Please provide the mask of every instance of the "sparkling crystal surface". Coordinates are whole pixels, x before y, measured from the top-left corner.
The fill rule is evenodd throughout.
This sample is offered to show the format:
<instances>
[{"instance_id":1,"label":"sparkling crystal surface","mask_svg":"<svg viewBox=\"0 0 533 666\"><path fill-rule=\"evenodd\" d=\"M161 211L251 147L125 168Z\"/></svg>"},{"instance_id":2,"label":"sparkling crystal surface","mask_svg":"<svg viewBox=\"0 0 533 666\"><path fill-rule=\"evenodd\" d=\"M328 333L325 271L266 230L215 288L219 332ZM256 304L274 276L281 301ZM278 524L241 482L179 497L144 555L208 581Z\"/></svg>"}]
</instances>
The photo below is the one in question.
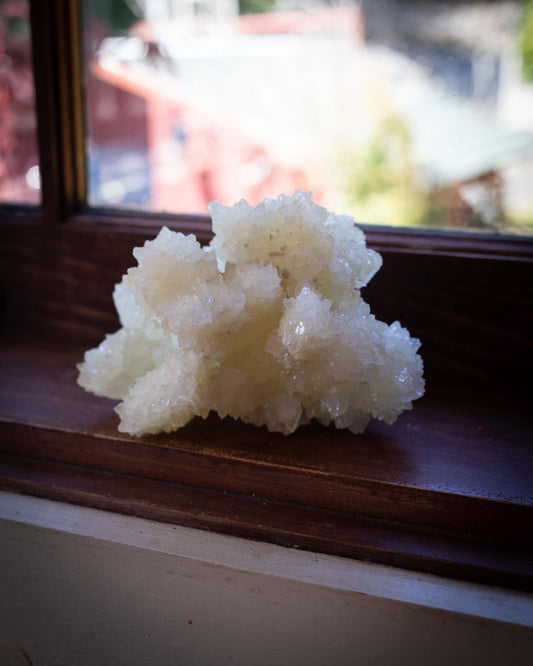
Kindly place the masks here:
<instances>
[{"instance_id":1,"label":"sparkling crystal surface","mask_svg":"<svg viewBox=\"0 0 533 666\"><path fill-rule=\"evenodd\" d=\"M371 416L390 424L424 392L423 365L418 350L421 343L397 322L389 325L375 319L360 292L381 266L381 255L366 247L364 234L348 216L336 215L313 203L310 193L296 192L291 196L282 195L253 207L242 201L230 208L214 202L210 206L215 236L209 246L202 248L195 238L162 228L156 239L133 251L139 265L129 269L112 294L122 327L86 354L79 367L78 384L97 395L119 400L120 430L134 435L175 431L197 415L205 417L212 411L287 434L313 419L358 433L364 430Z\"/></svg>"}]
</instances>

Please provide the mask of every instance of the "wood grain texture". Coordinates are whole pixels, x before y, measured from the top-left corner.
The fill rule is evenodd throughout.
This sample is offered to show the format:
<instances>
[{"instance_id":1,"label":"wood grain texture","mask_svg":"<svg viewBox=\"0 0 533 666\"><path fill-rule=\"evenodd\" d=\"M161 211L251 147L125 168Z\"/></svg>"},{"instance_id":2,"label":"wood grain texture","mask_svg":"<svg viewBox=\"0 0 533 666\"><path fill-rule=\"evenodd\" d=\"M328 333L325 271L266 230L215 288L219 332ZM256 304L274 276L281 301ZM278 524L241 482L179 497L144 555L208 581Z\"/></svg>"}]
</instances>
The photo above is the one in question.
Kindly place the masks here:
<instances>
[{"instance_id":1,"label":"wood grain texture","mask_svg":"<svg viewBox=\"0 0 533 666\"><path fill-rule=\"evenodd\" d=\"M532 548L528 545L517 546L498 539L483 539L390 521L382 521L363 516L227 492L223 493L203 488L110 472L104 474L99 470L0 454L0 487L21 492L144 518L274 543L285 547L298 548L460 579L529 591L533 591Z\"/></svg>"},{"instance_id":2,"label":"wood grain texture","mask_svg":"<svg viewBox=\"0 0 533 666\"><path fill-rule=\"evenodd\" d=\"M388 564L517 587L528 586L532 570L533 540L530 530L533 501L533 460L525 411L516 400L494 402L487 394L466 404L464 397L443 391L425 399L391 428L374 422L363 436L318 426L304 427L288 438L227 419L196 420L176 433L137 439L118 432L112 401L93 397L75 385L75 362L81 359L82 350L22 346L4 341L0 367L4 380L0 394L1 482L6 488L172 522Z\"/></svg>"},{"instance_id":3,"label":"wood grain texture","mask_svg":"<svg viewBox=\"0 0 533 666\"><path fill-rule=\"evenodd\" d=\"M80 24L80 3L72 0L30 0L32 49L38 134L43 221L50 230L67 219L85 199L86 191L85 127Z\"/></svg>"},{"instance_id":4,"label":"wood grain texture","mask_svg":"<svg viewBox=\"0 0 533 666\"><path fill-rule=\"evenodd\" d=\"M310 426L287 438L217 418L194 422L175 435L136 439L118 434L111 403L88 396L75 386L75 362L81 360L82 350L99 343L104 335L119 327L111 296L114 285L134 262L131 249L154 237L161 225L196 235L203 244L211 239L209 219L196 216L144 215L85 209L85 165L76 0L31 0L44 207L40 211L0 208L0 302L3 332L1 421L2 483L7 487L31 493L293 545L449 575L520 587L530 585L532 490L531 446L528 414L533 368L533 279L533 241L438 232L367 230L368 245L382 251L384 266L363 293L375 316L389 323L397 319L421 340L428 392L392 429L374 423L363 437Z\"/></svg>"},{"instance_id":5,"label":"wood grain texture","mask_svg":"<svg viewBox=\"0 0 533 666\"><path fill-rule=\"evenodd\" d=\"M363 293L374 315L389 323L398 320L421 340L428 386L443 385L487 390L499 393L531 393L530 377L533 372L533 316L531 306L533 299L532 260L528 257L505 258L489 255L466 258L456 254L386 248L383 252L384 266ZM158 228L98 224L79 221L48 231L22 222L0 221L3 243L0 249L0 281L4 294L3 328L6 333L82 344L88 347L98 344L105 334L116 330L119 324L112 302L113 287L130 266L135 265L131 250L156 235ZM204 224L200 234L202 242L208 241L209 235ZM186 221L185 230L189 229L194 221Z\"/></svg>"}]
</instances>

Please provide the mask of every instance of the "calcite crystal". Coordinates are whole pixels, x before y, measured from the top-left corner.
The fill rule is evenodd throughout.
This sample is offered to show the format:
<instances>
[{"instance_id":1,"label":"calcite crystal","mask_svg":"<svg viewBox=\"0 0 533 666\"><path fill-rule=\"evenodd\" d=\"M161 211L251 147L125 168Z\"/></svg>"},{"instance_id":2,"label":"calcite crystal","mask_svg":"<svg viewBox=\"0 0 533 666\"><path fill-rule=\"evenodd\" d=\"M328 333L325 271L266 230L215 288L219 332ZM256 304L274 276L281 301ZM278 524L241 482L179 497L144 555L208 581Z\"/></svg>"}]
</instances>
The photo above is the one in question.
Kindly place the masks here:
<instances>
[{"instance_id":1,"label":"calcite crystal","mask_svg":"<svg viewBox=\"0 0 533 666\"><path fill-rule=\"evenodd\" d=\"M350 217L335 215L312 202L311 193L296 192L292 195L269 199L254 207L242 200L232 207L211 203L214 237L210 245L202 248L195 238L163 228L154 240L133 251L139 266L129 269L113 294L122 327L86 354L80 366L78 384L94 394L120 400L116 410L120 417L120 430L135 435L175 431L197 415L205 418L211 411L286 434L313 420L360 433L371 416L390 424L424 392L419 344L398 322L388 325L375 319L359 292L381 267L381 255L366 247L365 236Z\"/></svg>"}]
</instances>

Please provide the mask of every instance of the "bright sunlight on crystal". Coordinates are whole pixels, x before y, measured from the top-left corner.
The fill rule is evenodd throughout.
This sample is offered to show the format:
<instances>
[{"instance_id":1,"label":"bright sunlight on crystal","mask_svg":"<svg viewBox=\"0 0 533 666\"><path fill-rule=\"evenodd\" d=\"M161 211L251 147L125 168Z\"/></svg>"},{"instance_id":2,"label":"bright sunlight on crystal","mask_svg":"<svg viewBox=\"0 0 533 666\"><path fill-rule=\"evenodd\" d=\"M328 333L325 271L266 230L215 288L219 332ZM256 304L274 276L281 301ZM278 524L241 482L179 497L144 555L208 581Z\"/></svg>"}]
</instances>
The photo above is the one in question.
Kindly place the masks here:
<instances>
[{"instance_id":1,"label":"bright sunlight on crystal","mask_svg":"<svg viewBox=\"0 0 533 666\"><path fill-rule=\"evenodd\" d=\"M157 237L132 252L139 265L129 269L112 294L122 327L85 355L79 367L78 384L96 395L121 400L116 409L120 417L119 430L135 435L175 431L196 416L206 417L211 411L289 435L313 419L358 433L363 432L371 416L390 424L424 392L423 363L417 351L421 343L397 322L389 325L375 319L359 292L381 267L381 255L366 247L365 236L349 216L336 215L313 203L310 193L296 192L291 196L282 195L253 207L243 200L231 208L215 202L209 205L215 235L210 245L202 248L195 237L162 228Z\"/></svg>"}]
</instances>

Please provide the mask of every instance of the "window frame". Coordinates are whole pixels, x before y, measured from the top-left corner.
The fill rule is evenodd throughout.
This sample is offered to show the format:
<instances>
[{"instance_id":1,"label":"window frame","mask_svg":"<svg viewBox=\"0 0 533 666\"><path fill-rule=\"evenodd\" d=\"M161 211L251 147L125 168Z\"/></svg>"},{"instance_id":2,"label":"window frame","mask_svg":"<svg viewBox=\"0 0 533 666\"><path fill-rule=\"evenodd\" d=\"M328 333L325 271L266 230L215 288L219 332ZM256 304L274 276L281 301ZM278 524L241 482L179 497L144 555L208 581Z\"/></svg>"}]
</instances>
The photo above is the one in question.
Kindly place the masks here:
<instances>
[{"instance_id":1,"label":"window frame","mask_svg":"<svg viewBox=\"0 0 533 666\"><path fill-rule=\"evenodd\" d=\"M91 208L87 205L85 143L84 96L80 0L30 0L31 25L39 27L32 31L32 50L36 92L40 158L41 164L42 214L43 224L52 225L68 222L95 222L137 226L148 216L155 225L167 224L178 230L199 231L201 239L210 240L209 215L171 214ZM441 251L467 255L476 254L533 258L533 237L517 237L512 235L440 230L397 229L384 226L360 225L364 229L370 245L398 249Z\"/></svg>"},{"instance_id":2,"label":"window frame","mask_svg":"<svg viewBox=\"0 0 533 666\"><path fill-rule=\"evenodd\" d=\"M238 425L213 423L191 426L201 436L222 438L221 451L178 433L172 441L147 438L137 440L116 434L114 421L109 427L83 429L76 419L76 410L90 409L92 397L80 398L72 382L56 383L56 374L67 376L65 349L86 349L118 326L110 295L113 285L132 262L131 249L156 233L161 224L185 233L194 232L203 244L212 238L209 217L98 210L86 206L82 71L79 3L75 0L30 0L42 191L42 207L1 206L0 227L4 241L0 259L5 302L3 359L14 381L23 376L34 404L27 415L19 410L20 393L7 389L7 414L0 422L4 434L0 470L0 485L7 488L116 511L346 556L533 591L533 568L515 564L533 553L533 542L523 529L533 515L533 506L520 500L498 504L488 496L471 500L467 494L417 489L392 477L386 485L354 473L346 478L343 469L341 436L325 431L337 466L326 468L302 447L301 463L282 455L273 463L269 453L255 448L264 437L248 430L243 444ZM461 447L480 447L484 438L473 436L462 441L454 430L457 402L469 402L467 390L487 407L481 411L486 427L497 428L498 404L515 405L506 415L519 414L531 390L528 381L532 368L531 324L533 240L455 232L363 227L369 245L382 252L385 265L364 293L377 317L389 321L399 318L422 341L431 409L450 415L450 425L441 420L444 435L456 440L449 464L459 464ZM58 426L46 425L45 394L63 392L73 414ZM527 429L518 430L513 441L524 457ZM217 469L232 469L236 480L215 480ZM429 434L424 446L431 457L440 439ZM428 558L420 553L420 543L430 544L436 555ZM516 383L514 365L521 369L523 381ZM496 461L487 461L487 473L494 474ZM401 441L411 447L408 432ZM459 516L451 522L446 516L455 512ZM507 522L512 530L503 536ZM47 390L39 394L40 381Z\"/></svg>"}]
</instances>

